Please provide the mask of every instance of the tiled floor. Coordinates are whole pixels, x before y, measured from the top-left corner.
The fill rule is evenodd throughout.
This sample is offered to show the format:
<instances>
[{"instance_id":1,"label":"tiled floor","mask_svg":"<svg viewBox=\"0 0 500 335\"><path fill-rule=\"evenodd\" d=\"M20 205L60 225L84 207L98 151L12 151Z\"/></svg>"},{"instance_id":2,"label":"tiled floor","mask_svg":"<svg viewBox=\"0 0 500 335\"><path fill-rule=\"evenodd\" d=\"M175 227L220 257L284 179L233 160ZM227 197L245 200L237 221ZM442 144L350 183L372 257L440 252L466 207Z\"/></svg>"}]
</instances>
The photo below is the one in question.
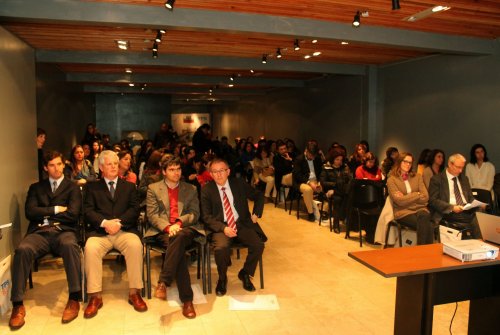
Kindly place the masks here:
<instances>
[{"instance_id":1,"label":"tiled floor","mask_svg":"<svg viewBox=\"0 0 500 335\"><path fill-rule=\"evenodd\" d=\"M71 323L62 325L60 320L67 298L67 288L63 269L60 263L45 263L39 272L34 274L34 289L27 292L25 302L27 309L26 325L15 333L34 335L81 334L104 335L137 334L146 335L155 334L212 334L216 335L237 334L315 334L392 334L395 296L395 279L386 279L348 257L348 251L360 250L358 240L345 240L343 235L330 233L328 228L288 215L283 209L267 203L261 223L269 238L264 255L265 289L259 289L253 294L276 294L281 309L274 311L228 311L229 298L208 295L206 304L196 305L197 318L193 320L184 319L180 310L154 298L148 301L149 311L142 313L135 312L127 302L127 276L123 267L111 260L105 262L104 295L104 306L95 318L87 320L83 318L83 306L79 317ZM434 334L446 334L456 304L436 306L434 314ZM458 310L453 323L453 334L467 334L468 302L458 303ZM246 295L236 275L243 261L234 259L229 272L228 295ZM0 335L9 333L7 314L0 318ZM154 281L157 277L161 257L155 257ZM191 270L193 283L197 283L194 265ZM257 273L253 283L258 287L259 281ZM374 246L364 245L362 250L369 250Z\"/></svg>"}]
</instances>

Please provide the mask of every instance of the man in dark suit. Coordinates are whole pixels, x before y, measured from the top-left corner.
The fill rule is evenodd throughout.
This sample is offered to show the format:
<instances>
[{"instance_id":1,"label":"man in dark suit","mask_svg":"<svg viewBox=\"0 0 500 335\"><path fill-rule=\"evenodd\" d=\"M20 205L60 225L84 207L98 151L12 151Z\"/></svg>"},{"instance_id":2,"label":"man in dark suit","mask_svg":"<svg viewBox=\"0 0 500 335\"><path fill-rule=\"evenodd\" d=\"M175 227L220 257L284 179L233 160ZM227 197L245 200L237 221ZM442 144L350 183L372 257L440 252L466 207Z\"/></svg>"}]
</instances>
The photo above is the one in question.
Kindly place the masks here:
<instances>
[{"instance_id":1,"label":"man in dark suit","mask_svg":"<svg viewBox=\"0 0 500 335\"><path fill-rule=\"evenodd\" d=\"M449 157L448 162L448 167L442 172L432 177L429 186L429 205L432 211L432 217L437 223L443 219L453 224L460 229L466 229L464 238L481 238L480 230L477 221L475 213L475 209L464 210L464 206L468 203L471 203L474 199L468 178L462 172L465 166L466 161L465 157L459 154L454 154Z\"/></svg>"},{"instance_id":2,"label":"man in dark suit","mask_svg":"<svg viewBox=\"0 0 500 335\"><path fill-rule=\"evenodd\" d=\"M289 154L287 150L286 142L281 141L277 142L278 155L275 155L273 159L273 165L275 173L275 184L278 191L282 185L288 186L292 186L292 180L293 160ZM285 194L286 199L287 194Z\"/></svg>"},{"instance_id":3,"label":"man in dark suit","mask_svg":"<svg viewBox=\"0 0 500 335\"><path fill-rule=\"evenodd\" d=\"M257 233L260 228L257 223L257 219L262 215L264 204L264 198L261 192L253 188L241 179L229 178L230 170L226 161L215 158L210 165L210 174L214 180L206 184L201 190L201 200L202 218L208 229L213 232L212 239L214 246L214 254L219 277L216 288L216 295L223 296L227 291L227 267L231 264L229 247L232 240L236 238L248 248L248 254L243 267L237 276L243 283L243 288L248 291L256 290L249 277L255 274L256 267L264 249L264 244ZM248 199L255 201L252 214L249 212Z\"/></svg>"},{"instance_id":4,"label":"man in dark suit","mask_svg":"<svg viewBox=\"0 0 500 335\"><path fill-rule=\"evenodd\" d=\"M323 163L319 154L319 149L317 141L313 140L309 140L306 145L306 148L303 155L297 157L293 165L293 184L296 189L299 189L302 194L307 209L309 221L314 222L315 220L313 205L313 201L314 193L320 193L322 190L319 180L322 170Z\"/></svg>"},{"instance_id":5,"label":"man in dark suit","mask_svg":"<svg viewBox=\"0 0 500 335\"><path fill-rule=\"evenodd\" d=\"M13 303L13 309L9 324L12 329L20 329L25 323L24 318L26 314L23 299L27 280L34 260L48 253L59 255L63 258L64 265L68 283L69 299L62 317L62 323L70 322L78 316L79 308L79 298L81 294L81 254L77 236L78 232L78 219L82 201L80 189L63 175L64 161L61 153L54 151L50 151L45 155L43 164L49 178L31 185L29 189L25 205L25 216L30 221L27 233L15 251L12 269L12 291L11 299Z\"/></svg>"},{"instance_id":6,"label":"man in dark suit","mask_svg":"<svg viewBox=\"0 0 500 335\"><path fill-rule=\"evenodd\" d=\"M167 288L175 280L177 284L180 299L183 304L182 314L187 318L195 318L196 314L193 304L193 293L185 254L186 248L192 244L194 238L200 234L204 235L203 227L198 224L199 214L199 205L198 194L195 186L181 181L181 163L179 158L171 155L165 155L160 162L162 172L165 179L149 185L147 193L147 217L151 226L146 233L144 237L155 236L166 249L166 253L155 294L158 299L167 300Z\"/></svg>"},{"instance_id":7,"label":"man in dark suit","mask_svg":"<svg viewBox=\"0 0 500 335\"><path fill-rule=\"evenodd\" d=\"M147 306L141 297L139 293L143 286L142 273L143 264L142 259L142 243L139 237L139 231L137 227L137 221L139 214L139 203L135 186L131 183L118 178L118 164L119 160L117 155L114 151L105 150L99 156L99 165L103 178L97 182L88 183L84 206L85 218L88 238L85 247L85 268L87 279L87 291L90 295L90 299L84 313L85 318L94 317L103 305L102 296L102 259L110 249L116 249L124 255L126 261L129 284L129 297L128 301L136 311L142 312L147 310Z\"/></svg>"}]
</instances>

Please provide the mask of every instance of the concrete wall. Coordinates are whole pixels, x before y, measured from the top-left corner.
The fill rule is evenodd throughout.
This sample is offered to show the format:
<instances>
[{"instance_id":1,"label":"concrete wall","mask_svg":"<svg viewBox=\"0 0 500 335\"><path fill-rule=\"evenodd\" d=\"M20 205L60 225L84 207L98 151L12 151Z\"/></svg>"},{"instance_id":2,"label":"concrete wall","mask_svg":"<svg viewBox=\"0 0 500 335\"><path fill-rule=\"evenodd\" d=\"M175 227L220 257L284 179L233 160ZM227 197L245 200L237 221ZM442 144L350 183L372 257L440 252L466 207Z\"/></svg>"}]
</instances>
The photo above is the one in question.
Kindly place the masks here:
<instances>
[{"instance_id":1,"label":"concrete wall","mask_svg":"<svg viewBox=\"0 0 500 335\"><path fill-rule=\"evenodd\" d=\"M3 237L0 241L0 260L12 253L13 249L18 243L26 231L27 223L24 214L24 204L27 190L30 184L38 180L37 163L36 130L35 71L34 51L28 46L1 27L0 28L0 111L2 123L2 130L0 134L0 143L4 144L2 150L3 162L0 166L0 170L2 177L2 187L0 187L0 225L12 222L13 228L3 229Z\"/></svg>"},{"instance_id":2,"label":"concrete wall","mask_svg":"<svg viewBox=\"0 0 500 335\"><path fill-rule=\"evenodd\" d=\"M497 128L500 123L500 56L477 57L455 56L438 56L379 69L379 83L382 93L380 97L384 110L384 122L379 132L382 144L380 150L393 145L402 150L408 150L418 155L424 147L443 149L448 157L451 153L460 152L469 158L469 150L474 143L481 143L486 146L491 161L500 169L500 133Z\"/></svg>"},{"instance_id":3,"label":"concrete wall","mask_svg":"<svg viewBox=\"0 0 500 335\"><path fill-rule=\"evenodd\" d=\"M43 64L36 64L37 86L37 112L38 126L44 129L47 133L47 138L44 149L54 149L63 153L67 159L73 146L81 141L88 123L95 123L95 117L94 94L84 94L80 84L69 83L65 82L65 75L53 65Z\"/></svg>"},{"instance_id":4,"label":"concrete wall","mask_svg":"<svg viewBox=\"0 0 500 335\"><path fill-rule=\"evenodd\" d=\"M112 143L120 140L122 136L130 131L136 131L145 132L149 138L153 138L155 134L159 129L162 122L166 122L170 123L172 106L170 96L165 95L161 95L119 94L97 94L95 99L96 103L96 124L99 131L110 135Z\"/></svg>"}]
</instances>

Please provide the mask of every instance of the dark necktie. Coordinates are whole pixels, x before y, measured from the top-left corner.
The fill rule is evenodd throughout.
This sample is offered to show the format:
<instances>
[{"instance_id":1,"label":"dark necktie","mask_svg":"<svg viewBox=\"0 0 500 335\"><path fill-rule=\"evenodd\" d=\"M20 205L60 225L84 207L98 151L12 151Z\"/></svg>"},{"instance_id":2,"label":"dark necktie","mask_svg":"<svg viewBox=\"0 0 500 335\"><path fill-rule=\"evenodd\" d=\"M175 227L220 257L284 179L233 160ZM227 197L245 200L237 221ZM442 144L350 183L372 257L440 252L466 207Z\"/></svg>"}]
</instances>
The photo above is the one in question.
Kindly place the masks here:
<instances>
[{"instance_id":1,"label":"dark necktie","mask_svg":"<svg viewBox=\"0 0 500 335\"><path fill-rule=\"evenodd\" d=\"M114 198L115 191L114 182L115 181L111 181L107 184L109 184L109 188L110 192L112 198Z\"/></svg>"},{"instance_id":2,"label":"dark necktie","mask_svg":"<svg viewBox=\"0 0 500 335\"><path fill-rule=\"evenodd\" d=\"M232 228L236 233L237 230L236 224L234 218L234 217L227 194L225 192L226 187L222 187L221 189L223 194L223 199L224 211L226 216L228 227Z\"/></svg>"},{"instance_id":3,"label":"dark necktie","mask_svg":"<svg viewBox=\"0 0 500 335\"><path fill-rule=\"evenodd\" d=\"M53 193L55 193L57 189L57 181L53 181L53 188L52 189Z\"/></svg>"},{"instance_id":4,"label":"dark necktie","mask_svg":"<svg viewBox=\"0 0 500 335\"><path fill-rule=\"evenodd\" d=\"M453 177L452 179L454 183L454 192L456 200L456 204L460 206L464 206L465 204L464 200L462 198L458 184L458 182L457 177Z\"/></svg>"}]
</instances>

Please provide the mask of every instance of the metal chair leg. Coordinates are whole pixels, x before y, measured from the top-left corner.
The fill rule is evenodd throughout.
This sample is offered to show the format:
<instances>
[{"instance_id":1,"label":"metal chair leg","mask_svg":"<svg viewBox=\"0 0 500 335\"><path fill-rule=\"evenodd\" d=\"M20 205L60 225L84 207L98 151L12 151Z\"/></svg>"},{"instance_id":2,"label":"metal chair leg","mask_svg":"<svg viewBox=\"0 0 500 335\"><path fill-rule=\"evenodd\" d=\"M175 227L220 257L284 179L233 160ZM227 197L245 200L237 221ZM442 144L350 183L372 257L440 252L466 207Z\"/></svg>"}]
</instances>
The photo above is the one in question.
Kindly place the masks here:
<instances>
[{"instance_id":1,"label":"metal chair leg","mask_svg":"<svg viewBox=\"0 0 500 335\"><path fill-rule=\"evenodd\" d=\"M146 247L146 257L147 285L147 298L150 299L152 298L152 294L151 273L151 268L150 251L150 247L148 244Z\"/></svg>"}]
</instances>

